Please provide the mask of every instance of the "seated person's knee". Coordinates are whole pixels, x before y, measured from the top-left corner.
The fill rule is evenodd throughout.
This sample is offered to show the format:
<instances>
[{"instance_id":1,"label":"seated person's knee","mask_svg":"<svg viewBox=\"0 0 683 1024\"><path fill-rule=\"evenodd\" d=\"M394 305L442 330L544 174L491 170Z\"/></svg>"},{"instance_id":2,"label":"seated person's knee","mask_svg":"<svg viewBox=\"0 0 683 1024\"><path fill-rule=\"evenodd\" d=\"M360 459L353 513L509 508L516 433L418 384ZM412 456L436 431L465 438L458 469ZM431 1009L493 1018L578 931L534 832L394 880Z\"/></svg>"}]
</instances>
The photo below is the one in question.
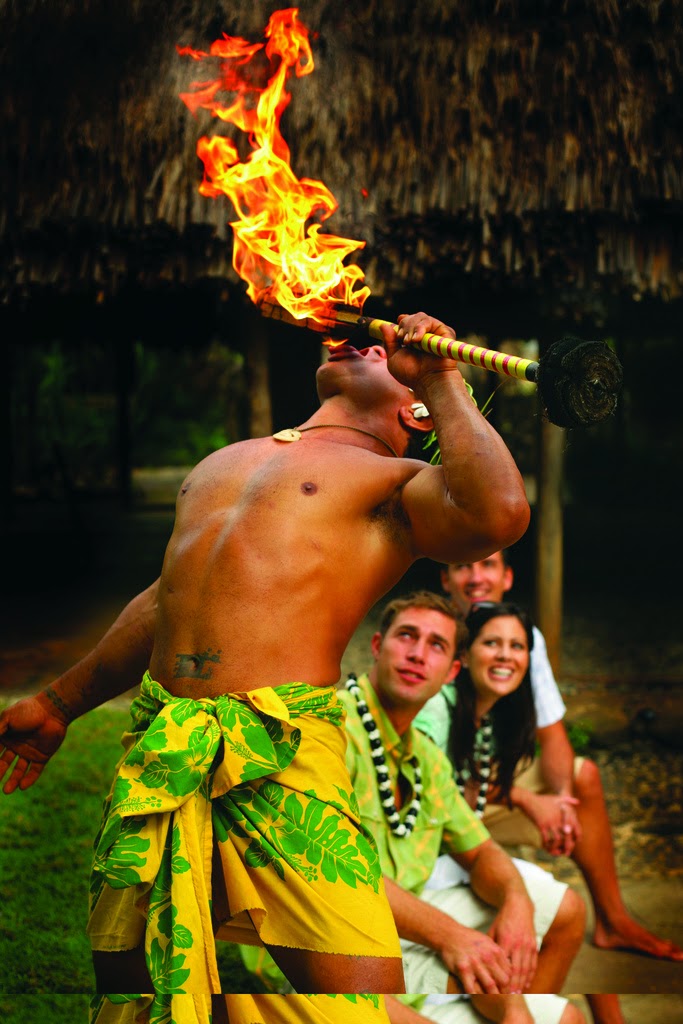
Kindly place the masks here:
<instances>
[{"instance_id":1,"label":"seated person's knee","mask_svg":"<svg viewBox=\"0 0 683 1024\"><path fill-rule=\"evenodd\" d=\"M564 1010L560 1019L559 1024L586 1024L586 1019L584 1015L578 1007L571 1003L568 1003Z\"/></svg>"},{"instance_id":2,"label":"seated person's knee","mask_svg":"<svg viewBox=\"0 0 683 1024\"><path fill-rule=\"evenodd\" d=\"M582 897L572 889L568 888L564 896L556 918L557 924L569 928L574 932L582 936L585 928L586 920L586 906Z\"/></svg>"},{"instance_id":3,"label":"seated person's knee","mask_svg":"<svg viewBox=\"0 0 683 1024\"><path fill-rule=\"evenodd\" d=\"M600 771L596 763L589 759L584 759L579 772L575 780L575 785L576 795L586 797L594 793L602 790L602 785Z\"/></svg>"}]
</instances>

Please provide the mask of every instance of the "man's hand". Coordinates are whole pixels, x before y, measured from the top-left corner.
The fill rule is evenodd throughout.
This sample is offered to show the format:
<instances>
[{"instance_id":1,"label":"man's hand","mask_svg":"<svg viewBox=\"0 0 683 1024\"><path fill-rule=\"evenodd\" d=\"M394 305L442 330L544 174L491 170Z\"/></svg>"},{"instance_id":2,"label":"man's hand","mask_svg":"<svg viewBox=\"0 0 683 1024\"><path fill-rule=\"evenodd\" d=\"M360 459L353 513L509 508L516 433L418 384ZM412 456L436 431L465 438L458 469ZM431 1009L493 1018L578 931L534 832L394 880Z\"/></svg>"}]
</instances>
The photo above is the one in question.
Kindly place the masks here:
<instances>
[{"instance_id":1,"label":"man's hand","mask_svg":"<svg viewBox=\"0 0 683 1024\"><path fill-rule=\"evenodd\" d=\"M385 876L385 888L400 938L426 946L437 953L447 969L460 983L465 993L506 993L511 971L508 959L504 951L488 936L458 923L450 915L422 900Z\"/></svg>"},{"instance_id":2,"label":"man's hand","mask_svg":"<svg viewBox=\"0 0 683 1024\"><path fill-rule=\"evenodd\" d=\"M489 936L494 939L507 956L511 971L508 992L516 994L521 994L528 990L535 975L538 957L534 924L534 914L533 905L529 897L513 895L509 897L500 909L489 930Z\"/></svg>"},{"instance_id":3,"label":"man's hand","mask_svg":"<svg viewBox=\"0 0 683 1024\"><path fill-rule=\"evenodd\" d=\"M27 789L37 781L50 757L58 750L66 734L68 722L43 694L21 700L0 713L0 781L9 773L2 792L9 795L18 787L22 790Z\"/></svg>"},{"instance_id":4,"label":"man's hand","mask_svg":"<svg viewBox=\"0 0 683 1024\"><path fill-rule=\"evenodd\" d=\"M458 926L457 940L441 947L439 952L446 967L461 983L463 991L468 994L486 993L493 994L508 992L512 973L510 962L506 953L492 938L477 931L463 926Z\"/></svg>"},{"instance_id":5,"label":"man's hand","mask_svg":"<svg viewBox=\"0 0 683 1024\"><path fill-rule=\"evenodd\" d=\"M451 372L459 373L457 362L427 353L418 346L409 343L414 339L419 341L427 332L451 339L455 339L455 332L448 326L424 313L420 312L412 315L401 314L398 318L398 331L388 324L381 328L388 359L388 367L392 375L401 383L412 389L426 376L432 373Z\"/></svg>"},{"instance_id":6,"label":"man's hand","mask_svg":"<svg viewBox=\"0 0 683 1024\"><path fill-rule=\"evenodd\" d=\"M543 794L530 794L526 800L525 812L538 828L541 835L544 849L553 856L570 855L581 836L581 828L575 810L580 802L577 798L567 795Z\"/></svg>"},{"instance_id":7,"label":"man's hand","mask_svg":"<svg viewBox=\"0 0 683 1024\"><path fill-rule=\"evenodd\" d=\"M498 1024L534 1024L534 1018L529 1009L523 996L508 995L496 996L481 995L472 997L472 1005L485 1019Z\"/></svg>"}]
</instances>

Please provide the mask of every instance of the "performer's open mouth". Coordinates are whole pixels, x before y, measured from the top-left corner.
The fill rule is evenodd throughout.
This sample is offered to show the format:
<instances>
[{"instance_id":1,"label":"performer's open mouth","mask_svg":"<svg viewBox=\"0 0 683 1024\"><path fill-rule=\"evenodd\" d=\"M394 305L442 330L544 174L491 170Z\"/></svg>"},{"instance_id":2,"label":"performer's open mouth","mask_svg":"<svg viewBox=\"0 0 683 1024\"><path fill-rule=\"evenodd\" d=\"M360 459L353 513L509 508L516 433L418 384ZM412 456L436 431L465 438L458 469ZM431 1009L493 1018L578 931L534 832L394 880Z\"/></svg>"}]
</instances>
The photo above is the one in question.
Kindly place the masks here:
<instances>
[{"instance_id":1,"label":"performer's open mouth","mask_svg":"<svg viewBox=\"0 0 683 1024\"><path fill-rule=\"evenodd\" d=\"M351 358L363 358L363 354L359 350L349 343L343 343L329 349L328 361L339 361Z\"/></svg>"}]
</instances>

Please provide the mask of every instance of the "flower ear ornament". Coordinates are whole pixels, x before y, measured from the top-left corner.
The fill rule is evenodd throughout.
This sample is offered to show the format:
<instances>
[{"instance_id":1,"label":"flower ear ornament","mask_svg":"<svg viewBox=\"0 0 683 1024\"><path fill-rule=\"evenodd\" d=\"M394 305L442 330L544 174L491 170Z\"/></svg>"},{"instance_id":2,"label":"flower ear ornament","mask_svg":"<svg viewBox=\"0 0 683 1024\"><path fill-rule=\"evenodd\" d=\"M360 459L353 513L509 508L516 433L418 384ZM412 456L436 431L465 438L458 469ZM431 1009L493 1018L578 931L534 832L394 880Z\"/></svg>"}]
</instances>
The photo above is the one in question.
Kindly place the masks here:
<instances>
[{"instance_id":1,"label":"flower ear ornament","mask_svg":"<svg viewBox=\"0 0 683 1024\"><path fill-rule=\"evenodd\" d=\"M415 419L420 419L429 418L430 414L427 408L424 403L420 402L416 402L411 404L411 408Z\"/></svg>"}]
</instances>

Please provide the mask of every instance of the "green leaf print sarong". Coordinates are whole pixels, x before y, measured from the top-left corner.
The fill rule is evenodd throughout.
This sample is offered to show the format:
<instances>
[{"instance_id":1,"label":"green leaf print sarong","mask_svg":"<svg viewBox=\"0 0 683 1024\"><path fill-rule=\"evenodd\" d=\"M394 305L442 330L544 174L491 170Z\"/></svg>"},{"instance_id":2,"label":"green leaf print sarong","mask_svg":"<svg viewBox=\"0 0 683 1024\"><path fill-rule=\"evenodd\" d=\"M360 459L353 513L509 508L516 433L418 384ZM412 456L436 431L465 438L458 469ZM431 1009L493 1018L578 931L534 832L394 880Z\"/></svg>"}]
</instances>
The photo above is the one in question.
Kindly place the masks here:
<instances>
[{"instance_id":1,"label":"green leaf print sarong","mask_svg":"<svg viewBox=\"0 0 683 1024\"><path fill-rule=\"evenodd\" d=\"M297 683L198 700L174 697L145 672L140 695L131 706L132 726L122 739L124 751L95 844L88 932L94 950L134 949L144 939L146 959L155 992L171 994L220 992L214 938L215 918L222 923L217 937L252 944L266 944L363 956L401 956L395 926L385 897L375 845L361 823L345 763L344 713L334 688ZM215 857L224 881L224 892L212 893L212 861Z\"/></svg>"},{"instance_id":2,"label":"green leaf print sarong","mask_svg":"<svg viewBox=\"0 0 683 1024\"><path fill-rule=\"evenodd\" d=\"M383 996L371 994L309 995L237 995L212 997L225 1000L230 1024L389 1024ZM173 995L155 996L95 996L91 1001L89 1024L211 1024L212 1012L217 1016L217 1009L210 996Z\"/></svg>"}]
</instances>

